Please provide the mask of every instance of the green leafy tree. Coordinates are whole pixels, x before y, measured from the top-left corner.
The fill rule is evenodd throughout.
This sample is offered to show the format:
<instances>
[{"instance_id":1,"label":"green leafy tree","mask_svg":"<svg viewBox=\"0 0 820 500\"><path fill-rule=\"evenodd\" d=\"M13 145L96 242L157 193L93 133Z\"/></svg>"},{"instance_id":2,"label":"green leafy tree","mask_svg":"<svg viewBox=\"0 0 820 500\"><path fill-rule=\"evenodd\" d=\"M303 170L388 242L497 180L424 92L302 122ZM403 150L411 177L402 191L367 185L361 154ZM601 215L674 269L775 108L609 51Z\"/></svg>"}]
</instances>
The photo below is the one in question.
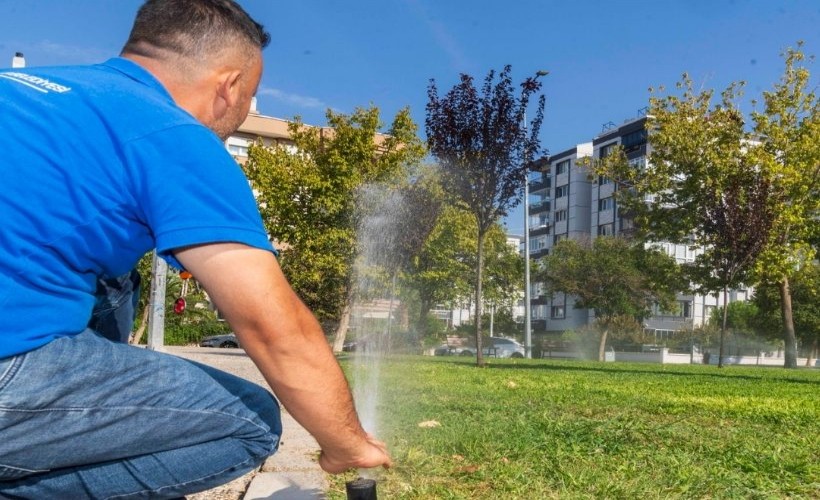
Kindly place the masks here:
<instances>
[{"instance_id":1,"label":"green leafy tree","mask_svg":"<svg viewBox=\"0 0 820 500\"><path fill-rule=\"evenodd\" d=\"M353 264L357 253L356 230L363 215L357 209L357 190L369 183L398 182L405 177L408 168L421 160L425 150L417 135L417 128L406 109L399 112L394 118L386 136L377 134L381 126L378 108L372 107L367 109L357 109L351 116L327 111L328 128L307 127L298 118L288 127L297 152L278 146L266 147L258 143L249 148L249 158L244 167L247 175L258 194L258 202L267 230L278 242L282 269L298 294L323 322L338 323L336 339L340 351L346 331L354 292Z\"/></svg>"},{"instance_id":2,"label":"green leafy tree","mask_svg":"<svg viewBox=\"0 0 820 500\"><path fill-rule=\"evenodd\" d=\"M796 337L802 343L807 359L807 365L811 366L818 356L820 347L820 264L816 261L803 265L793 274L790 283L790 289L794 314L793 314ZM776 284L762 283L755 290L752 300L758 311L753 321L755 328L763 332L777 332L782 324L780 304L780 286Z\"/></svg>"},{"instance_id":3,"label":"green leafy tree","mask_svg":"<svg viewBox=\"0 0 820 500\"><path fill-rule=\"evenodd\" d=\"M754 132L747 130L735 100L742 94L743 83L734 83L724 90L718 104L712 105L713 90L696 91L687 75L678 85L683 94L651 98L647 126L652 149L648 165L635 169L621 152L595 165L599 173L613 177L620 183L619 199L635 219L639 233L645 241L669 241L696 246L704 251L687 270L701 293L723 291L725 304L728 289L760 277L780 283L786 346L786 367L795 365L794 336L788 290L788 277L801 259L810 258L811 248L807 243L817 225L818 209L818 175L820 171L820 129L817 100L813 92L805 92L809 75L807 70L795 66L802 58L801 52L789 50L786 55L786 73L773 92L764 94L766 110L753 114ZM725 329L723 325L721 339L721 367Z\"/></svg>"},{"instance_id":4,"label":"green leafy tree","mask_svg":"<svg viewBox=\"0 0 820 500\"><path fill-rule=\"evenodd\" d=\"M599 173L617 178L620 187L619 200L635 220L638 231L644 241L668 241L696 246L704 250L686 268L699 293L722 292L726 304L729 289L749 280L757 259L765 248L775 217L774 208L770 200L772 188L769 177L756 166L758 156L735 103L743 85L734 83L722 93L720 103L712 105L712 90L695 91L691 79L685 75L678 86L684 94L651 98L647 125L651 147L650 162L643 168L634 168L622 153L607 157L595 166ZM723 367L725 319L721 331L719 366Z\"/></svg>"},{"instance_id":5,"label":"green leafy tree","mask_svg":"<svg viewBox=\"0 0 820 500\"><path fill-rule=\"evenodd\" d=\"M736 301L728 304L728 307L722 307L714 309L709 320L712 325L723 325L735 331L749 334L758 332L756 320L760 313L758 306L754 302Z\"/></svg>"},{"instance_id":6,"label":"green leafy tree","mask_svg":"<svg viewBox=\"0 0 820 500\"><path fill-rule=\"evenodd\" d=\"M538 134L543 117L544 97L540 98L535 115L528 132L525 116L529 99L541 86L536 77L527 78L522 82L520 95L516 95L510 74L511 66L505 66L501 73L489 72L480 91L476 89L471 76L462 74L459 82L441 99L434 79L429 83L426 125L429 150L441 165L444 189L463 203L476 219L475 314L475 334L477 350L477 365L484 366L481 339L482 294L484 261L484 242L489 229L518 204L530 159L538 155L539 145Z\"/></svg>"},{"instance_id":7,"label":"green leafy tree","mask_svg":"<svg viewBox=\"0 0 820 500\"><path fill-rule=\"evenodd\" d=\"M410 266L404 277L405 286L415 292L418 302L416 328L421 335L428 333L428 316L434 305L452 303L463 297L469 296L470 284L471 257L475 252L475 238L474 221L469 213L452 205L445 205L441 210L437 223L418 254L411 259Z\"/></svg>"},{"instance_id":8,"label":"green leafy tree","mask_svg":"<svg viewBox=\"0 0 820 500\"><path fill-rule=\"evenodd\" d=\"M763 92L764 111L753 113L754 129L761 142L759 165L772 178L776 218L766 251L758 262L757 271L763 282L778 284L785 346L785 367L796 367L797 359L795 322L790 281L802 265L813 260L820 228L818 222L820 218L820 106L815 89L817 84L810 84L810 72L802 63L805 58L799 43L797 49L787 49L784 55L785 69L781 79L770 92Z\"/></svg>"},{"instance_id":9,"label":"green leafy tree","mask_svg":"<svg viewBox=\"0 0 820 500\"><path fill-rule=\"evenodd\" d=\"M486 269L483 286L485 303L493 304L507 310L511 309L511 305L519 300L523 291L524 273L524 261L518 250L507 243L507 236L502 226L497 224L492 226L486 238L485 255L485 263Z\"/></svg>"},{"instance_id":10,"label":"green leafy tree","mask_svg":"<svg viewBox=\"0 0 820 500\"><path fill-rule=\"evenodd\" d=\"M543 281L550 292L561 292L575 297L575 307L581 309L593 309L601 332L598 351L598 359L603 362L607 339L610 327L623 322L615 320L622 316L630 316L640 321L649 316L654 304L670 311L675 305L676 292L686 289L685 282L674 259L657 249L645 247L618 237L598 237L591 241L563 240L556 245L548 256L541 261L541 268L537 273L537 279Z\"/></svg>"},{"instance_id":11,"label":"green leafy tree","mask_svg":"<svg viewBox=\"0 0 820 500\"><path fill-rule=\"evenodd\" d=\"M422 175L412 175L406 182L398 186L382 185L370 185L359 193L359 212L369 215L360 218L358 230L358 254L354 274L358 275L357 294L362 298L389 298L391 313L382 332L386 335L382 340L388 340L394 329L393 306L398 305L399 327L406 330L409 322L407 315L407 298L396 304L396 299L404 295L401 279L412 266L413 258L421 252L424 244L436 223L441 205L441 196L436 184L430 182L423 169Z\"/></svg>"}]
</instances>

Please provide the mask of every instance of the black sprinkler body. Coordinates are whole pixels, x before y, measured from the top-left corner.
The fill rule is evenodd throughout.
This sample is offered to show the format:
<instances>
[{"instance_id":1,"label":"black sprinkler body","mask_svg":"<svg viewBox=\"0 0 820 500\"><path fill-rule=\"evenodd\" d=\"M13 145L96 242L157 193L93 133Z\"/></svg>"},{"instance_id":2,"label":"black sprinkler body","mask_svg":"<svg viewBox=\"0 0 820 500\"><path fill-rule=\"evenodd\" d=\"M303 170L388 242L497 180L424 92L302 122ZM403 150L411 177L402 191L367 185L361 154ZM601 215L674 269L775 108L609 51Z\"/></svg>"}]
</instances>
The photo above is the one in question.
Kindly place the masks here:
<instances>
[{"instance_id":1,"label":"black sprinkler body","mask_svg":"<svg viewBox=\"0 0 820 500\"><path fill-rule=\"evenodd\" d=\"M376 487L376 480L371 479L360 478L346 483L347 500L377 500Z\"/></svg>"}]
</instances>

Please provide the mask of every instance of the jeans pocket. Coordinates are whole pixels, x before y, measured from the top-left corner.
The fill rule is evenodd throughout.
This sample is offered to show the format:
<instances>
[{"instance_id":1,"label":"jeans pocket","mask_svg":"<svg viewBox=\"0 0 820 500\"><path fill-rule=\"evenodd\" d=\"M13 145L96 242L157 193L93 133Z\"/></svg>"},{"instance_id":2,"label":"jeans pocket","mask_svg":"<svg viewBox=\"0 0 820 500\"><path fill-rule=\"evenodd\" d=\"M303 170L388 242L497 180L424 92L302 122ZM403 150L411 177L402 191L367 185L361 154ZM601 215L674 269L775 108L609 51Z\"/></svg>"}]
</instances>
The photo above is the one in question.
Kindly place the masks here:
<instances>
[{"instance_id":1,"label":"jeans pocket","mask_svg":"<svg viewBox=\"0 0 820 500\"><path fill-rule=\"evenodd\" d=\"M14 356L0 359L0 392L13 380L19 369L26 354Z\"/></svg>"}]
</instances>

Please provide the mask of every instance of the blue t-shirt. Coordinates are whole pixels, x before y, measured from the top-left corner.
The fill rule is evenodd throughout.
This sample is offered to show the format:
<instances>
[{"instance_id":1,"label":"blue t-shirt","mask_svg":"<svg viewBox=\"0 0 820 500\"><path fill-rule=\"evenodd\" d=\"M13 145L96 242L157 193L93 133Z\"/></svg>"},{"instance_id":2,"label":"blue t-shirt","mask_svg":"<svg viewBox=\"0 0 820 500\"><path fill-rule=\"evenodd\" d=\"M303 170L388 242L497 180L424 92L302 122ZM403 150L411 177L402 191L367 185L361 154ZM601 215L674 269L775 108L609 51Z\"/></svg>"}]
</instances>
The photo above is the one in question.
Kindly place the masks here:
<instances>
[{"instance_id":1,"label":"blue t-shirt","mask_svg":"<svg viewBox=\"0 0 820 500\"><path fill-rule=\"evenodd\" d=\"M237 242L272 251L247 180L218 137L172 101L172 97L150 73L128 59L114 58L101 65L0 70L0 358L32 350L58 337L82 333L90 318L98 276L119 276L129 271L145 252L153 248L179 268L171 253L174 248L213 242Z\"/></svg>"}]
</instances>

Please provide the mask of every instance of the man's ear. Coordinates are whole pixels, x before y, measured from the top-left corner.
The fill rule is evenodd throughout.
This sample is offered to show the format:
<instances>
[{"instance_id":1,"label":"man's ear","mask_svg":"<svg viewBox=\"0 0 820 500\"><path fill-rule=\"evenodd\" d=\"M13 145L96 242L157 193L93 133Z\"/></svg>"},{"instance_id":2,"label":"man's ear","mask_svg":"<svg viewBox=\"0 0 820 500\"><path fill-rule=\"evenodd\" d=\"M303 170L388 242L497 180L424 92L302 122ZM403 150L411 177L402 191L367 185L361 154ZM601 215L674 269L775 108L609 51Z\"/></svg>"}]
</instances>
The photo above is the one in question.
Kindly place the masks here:
<instances>
[{"instance_id":1,"label":"man's ear","mask_svg":"<svg viewBox=\"0 0 820 500\"><path fill-rule=\"evenodd\" d=\"M230 109L238 104L240 96L240 78L243 73L239 70L227 70L221 74L217 84L217 99L222 101L222 106L226 109Z\"/></svg>"}]
</instances>

